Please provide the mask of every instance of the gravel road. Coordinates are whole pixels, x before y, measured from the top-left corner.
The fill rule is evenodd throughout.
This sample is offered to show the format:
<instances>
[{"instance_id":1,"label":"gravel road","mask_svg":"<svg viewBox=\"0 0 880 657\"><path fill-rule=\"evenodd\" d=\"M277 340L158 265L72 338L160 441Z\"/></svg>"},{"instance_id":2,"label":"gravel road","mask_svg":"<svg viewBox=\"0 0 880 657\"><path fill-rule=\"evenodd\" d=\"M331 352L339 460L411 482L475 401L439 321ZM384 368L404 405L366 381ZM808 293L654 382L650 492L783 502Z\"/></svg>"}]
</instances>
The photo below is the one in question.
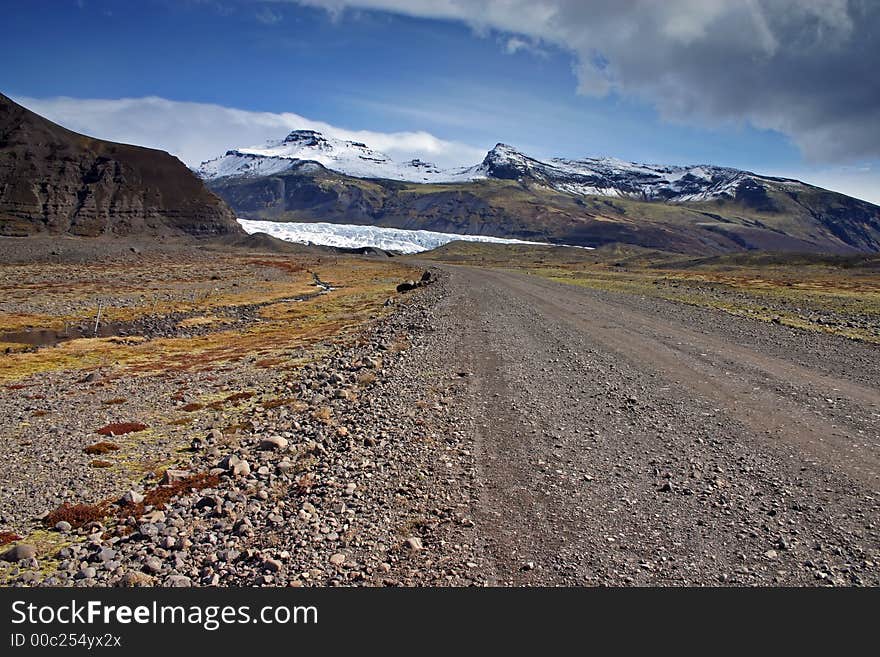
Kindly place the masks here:
<instances>
[{"instance_id":1,"label":"gravel road","mask_svg":"<svg viewBox=\"0 0 880 657\"><path fill-rule=\"evenodd\" d=\"M457 414L473 419L476 476L473 512L488 584L571 585L611 584L880 585L880 362L877 347L654 299L597 291L516 273L447 266L449 292L435 309L432 351L469 382L456 400Z\"/></svg>"},{"instance_id":2,"label":"gravel road","mask_svg":"<svg viewBox=\"0 0 880 657\"><path fill-rule=\"evenodd\" d=\"M13 585L451 586L518 585L880 585L880 359L875 346L653 298L599 291L519 273L443 265L439 282L401 297L396 311L373 323L349 344L325 345L326 356L298 370L234 370L257 395L246 428L228 433L206 425L188 427L194 444L177 467L215 477L207 488L187 491L162 506L136 510L123 497L101 522L57 529L66 547L53 553L38 542L0 559L0 581ZM37 488L24 454L4 486L16 485L34 504L7 505L0 529L27 530L27 519L55 503ZM152 394L114 388L110 377L104 396L127 396L130 403L149 403ZM58 464L83 451L58 439L49 445ZM66 390L63 380L36 376L34 383ZM281 397L293 402L276 408L266 402ZM132 481L131 499L148 487Z\"/></svg>"}]
</instances>

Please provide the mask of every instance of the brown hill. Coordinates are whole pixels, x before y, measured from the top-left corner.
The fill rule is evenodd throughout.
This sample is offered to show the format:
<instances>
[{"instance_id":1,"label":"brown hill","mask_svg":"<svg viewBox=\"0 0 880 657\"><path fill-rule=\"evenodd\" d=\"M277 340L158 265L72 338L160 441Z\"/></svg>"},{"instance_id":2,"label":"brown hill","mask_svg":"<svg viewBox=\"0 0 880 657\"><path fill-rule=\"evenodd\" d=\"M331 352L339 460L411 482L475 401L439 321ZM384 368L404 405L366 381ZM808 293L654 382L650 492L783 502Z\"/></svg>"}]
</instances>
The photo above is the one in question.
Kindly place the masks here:
<instances>
[{"instance_id":1,"label":"brown hill","mask_svg":"<svg viewBox=\"0 0 880 657\"><path fill-rule=\"evenodd\" d=\"M99 140L70 131L26 109L0 93L0 235L22 236L43 233L66 233L85 236L110 235L163 235L186 234L202 236L243 233L233 213L224 202L217 197L178 159L163 151Z\"/></svg>"}]
</instances>

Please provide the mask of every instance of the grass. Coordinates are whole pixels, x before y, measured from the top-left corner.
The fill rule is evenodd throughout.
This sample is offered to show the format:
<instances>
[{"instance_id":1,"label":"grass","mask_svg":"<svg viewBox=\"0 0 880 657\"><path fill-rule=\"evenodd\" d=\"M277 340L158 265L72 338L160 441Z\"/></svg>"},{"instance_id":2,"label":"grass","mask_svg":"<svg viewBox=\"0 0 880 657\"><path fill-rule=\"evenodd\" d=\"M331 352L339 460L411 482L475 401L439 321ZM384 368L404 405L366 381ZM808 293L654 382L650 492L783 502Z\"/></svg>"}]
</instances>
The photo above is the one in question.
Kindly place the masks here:
<instances>
[{"instance_id":1,"label":"grass","mask_svg":"<svg viewBox=\"0 0 880 657\"><path fill-rule=\"evenodd\" d=\"M119 436L129 433L145 431L148 427L144 423L130 422L124 422L122 423L115 423L109 424L95 431L96 433L107 436Z\"/></svg>"},{"instance_id":2,"label":"grass","mask_svg":"<svg viewBox=\"0 0 880 657\"><path fill-rule=\"evenodd\" d=\"M109 501L104 501L97 504L86 504L82 503L74 504L63 504L48 514L43 521L44 525L51 528L61 521L67 521L75 530L91 522L104 520L109 513L110 504Z\"/></svg>"},{"instance_id":3,"label":"grass","mask_svg":"<svg viewBox=\"0 0 880 657\"><path fill-rule=\"evenodd\" d=\"M99 455L119 450L120 446L115 443L107 441L102 441L88 446L83 450L85 454L92 455Z\"/></svg>"}]
</instances>

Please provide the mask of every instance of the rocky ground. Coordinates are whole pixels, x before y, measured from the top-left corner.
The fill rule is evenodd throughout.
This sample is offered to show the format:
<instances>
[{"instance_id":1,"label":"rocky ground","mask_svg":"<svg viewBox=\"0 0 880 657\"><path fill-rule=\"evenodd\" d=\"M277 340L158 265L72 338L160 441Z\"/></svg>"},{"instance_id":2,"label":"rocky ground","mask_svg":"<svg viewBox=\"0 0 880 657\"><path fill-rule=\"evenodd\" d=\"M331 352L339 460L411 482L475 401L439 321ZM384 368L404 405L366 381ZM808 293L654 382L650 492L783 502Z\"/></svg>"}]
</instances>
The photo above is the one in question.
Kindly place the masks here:
<instances>
[{"instance_id":1,"label":"rocky ground","mask_svg":"<svg viewBox=\"0 0 880 657\"><path fill-rule=\"evenodd\" d=\"M165 476L165 483L181 481L183 493L163 505L149 506L150 492L163 487L143 485L116 497L100 519L83 523L80 517L54 523L52 533L64 538L64 547L32 555L26 544L18 544L12 557L26 557L0 566L0 574L12 585L329 585L352 584L396 585L484 583L484 575L474 547L470 501L474 493L474 468L466 421L456 416L448 402L462 378L436 359L425 362L424 343L430 339L434 303L445 295L442 284L423 290L392 317L369 327L353 344L334 348L314 364L272 381L250 381L267 398L284 399L286 404L272 408L258 405L248 414L248 426L233 433L217 427L184 428L193 438L188 462L180 463ZM6 524L11 525L63 499L26 499L11 486L3 491ZM27 468L27 460L54 452L52 439L9 462L10 469ZM84 471L74 463L57 463L61 475ZM79 481L93 499L102 487ZM138 400L155 399L155 392L140 390ZM71 499L82 499L85 490L68 492Z\"/></svg>"},{"instance_id":2,"label":"rocky ground","mask_svg":"<svg viewBox=\"0 0 880 657\"><path fill-rule=\"evenodd\" d=\"M109 494L95 521L87 507L42 520L48 529L16 544L0 574L9 585L662 585L880 585L880 360L872 344L660 299L563 284L531 275L441 265L438 282L400 296L396 311L372 321L350 339L309 347L322 355L297 368L252 368L249 361L187 380L198 386L253 391L254 397L185 425L167 447L174 468ZM4 529L80 495L5 505ZM49 442L29 448L48 457L54 450ZM5 490L3 500L23 499L22 491ZM83 409L85 427L97 422ZM186 437L187 451L171 449ZM28 467L22 455L13 469Z\"/></svg>"}]
</instances>

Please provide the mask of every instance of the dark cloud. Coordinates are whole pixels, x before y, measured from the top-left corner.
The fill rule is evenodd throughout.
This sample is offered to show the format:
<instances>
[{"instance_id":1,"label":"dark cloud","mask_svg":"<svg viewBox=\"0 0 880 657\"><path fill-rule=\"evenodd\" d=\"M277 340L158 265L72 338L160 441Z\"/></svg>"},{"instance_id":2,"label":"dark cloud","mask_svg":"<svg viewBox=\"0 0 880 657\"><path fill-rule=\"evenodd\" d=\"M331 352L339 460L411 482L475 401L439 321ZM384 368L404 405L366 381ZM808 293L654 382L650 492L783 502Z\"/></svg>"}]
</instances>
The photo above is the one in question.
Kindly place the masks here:
<instances>
[{"instance_id":1,"label":"dark cloud","mask_svg":"<svg viewBox=\"0 0 880 657\"><path fill-rule=\"evenodd\" d=\"M759 128L777 130L791 137L808 159L828 161L880 157L880 78L875 70L880 59L880 3L868 0L612 0L299 0L301 4L322 6L336 12L346 6L391 11L407 15L462 20L484 33L488 29L522 36L564 48L573 54L580 93L602 96L611 93L639 97L654 105L667 120L708 122L747 121Z\"/></svg>"}]
</instances>

